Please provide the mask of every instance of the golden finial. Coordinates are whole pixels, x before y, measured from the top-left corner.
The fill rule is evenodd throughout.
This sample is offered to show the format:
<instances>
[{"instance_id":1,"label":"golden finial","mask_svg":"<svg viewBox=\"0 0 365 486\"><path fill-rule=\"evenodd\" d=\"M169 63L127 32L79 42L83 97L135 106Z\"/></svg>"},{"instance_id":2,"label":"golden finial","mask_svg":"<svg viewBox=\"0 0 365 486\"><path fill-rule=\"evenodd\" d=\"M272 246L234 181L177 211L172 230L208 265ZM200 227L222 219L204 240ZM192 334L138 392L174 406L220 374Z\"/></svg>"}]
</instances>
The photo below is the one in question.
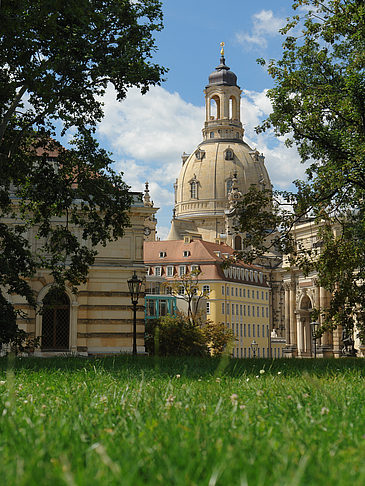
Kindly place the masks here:
<instances>
[{"instance_id":1,"label":"golden finial","mask_svg":"<svg viewBox=\"0 0 365 486\"><path fill-rule=\"evenodd\" d=\"M220 53L222 57L223 55L224 57L224 47L225 43L223 42L220 43L221 49Z\"/></svg>"}]
</instances>

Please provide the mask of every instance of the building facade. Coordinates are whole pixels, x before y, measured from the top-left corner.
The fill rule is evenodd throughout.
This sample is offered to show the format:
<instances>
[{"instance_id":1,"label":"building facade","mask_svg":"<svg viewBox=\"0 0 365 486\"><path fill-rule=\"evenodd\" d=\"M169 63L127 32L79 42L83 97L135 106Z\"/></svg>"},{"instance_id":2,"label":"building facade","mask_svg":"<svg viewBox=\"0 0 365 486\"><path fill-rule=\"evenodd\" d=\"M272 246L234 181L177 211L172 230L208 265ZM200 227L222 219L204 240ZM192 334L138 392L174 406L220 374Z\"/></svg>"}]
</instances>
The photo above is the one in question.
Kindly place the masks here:
<instances>
[{"instance_id":1,"label":"building facade","mask_svg":"<svg viewBox=\"0 0 365 486\"><path fill-rule=\"evenodd\" d=\"M314 324L321 325L323 321L322 311L329 307L332 294L320 285L316 273L312 272L307 275L295 266L291 265L288 256L284 255L282 265L275 272L276 278L283 281L284 295L285 336L287 344L284 354L289 357L340 357L344 346L342 336L342 327L340 326L332 332L327 331L318 339L313 339ZM310 219L297 223L291 231L298 251L302 249L315 251L320 253L321 244L318 234L319 225ZM356 337L356 328L353 336L357 356L361 357L365 356L365 348ZM332 230L336 236L341 230L339 226L333 225ZM315 318L313 312L315 308L319 313L319 317Z\"/></svg>"},{"instance_id":2,"label":"building facade","mask_svg":"<svg viewBox=\"0 0 365 486\"><path fill-rule=\"evenodd\" d=\"M199 293L204 292L206 317L215 323L222 323L234 333L233 356L241 358L252 356L251 344L254 340L257 344L257 357L282 356L282 350L285 344L284 340L272 335L270 324L271 315L270 313L271 291L261 268L239 262L225 266L224 262L233 257L234 250L226 244L218 244L185 236L184 240L149 242L145 242L144 251L147 269L146 286L146 298L152 300L154 295L163 301L167 299L170 291L169 282L178 283L182 276L190 274L195 270L199 271L198 283Z\"/></svg>"},{"instance_id":3,"label":"building facade","mask_svg":"<svg viewBox=\"0 0 365 486\"><path fill-rule=\"evenodd\" d=\"M34 354L45 355L58 353L87 354L131 352L133 333L133 314L127 280L131 278L134 272L142 280L146 274L143 258L143 246L146 230L146 221L152 222L156 210L148 202L148 190L144 197L139 193L133 193L133 202L129 212L130 227L126 227L124 237L108 243L105 247L101 245L95 249L99 252L89 270L87 281L78 288L78 293L74 294L68 286L63 294L54 295L50 293L54 281L49 272L40 268L29 282L37 298L37 310L30 307L24 299L17 295L7 295L15 308L22 311L23 317L18 319L18 325L33 337L40 337L40 345ZM137 352L144 352L144 294L141 293L137 307ZM27 236L32 246L32 250L36 250L38 242L31 230ZM16 220L8 219L6 224L16 224ZM62 217L56 223L62 225ZM43 313L38 311L43 308Z\"/></svg>"}]
</instances>

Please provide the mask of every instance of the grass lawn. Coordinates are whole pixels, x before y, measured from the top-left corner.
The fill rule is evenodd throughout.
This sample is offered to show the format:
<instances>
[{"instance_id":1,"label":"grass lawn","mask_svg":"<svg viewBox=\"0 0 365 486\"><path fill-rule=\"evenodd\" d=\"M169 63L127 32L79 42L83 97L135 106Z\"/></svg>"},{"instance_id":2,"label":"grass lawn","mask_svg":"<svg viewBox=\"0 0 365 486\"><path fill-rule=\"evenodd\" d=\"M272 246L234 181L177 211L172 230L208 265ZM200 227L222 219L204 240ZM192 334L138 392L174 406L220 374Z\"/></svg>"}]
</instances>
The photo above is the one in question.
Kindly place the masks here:
<instances>
[{"instance_id":1,"label":"grass lawn","mask_svg":"<svg viewBox=\"0 0 365 486\"><path fill-rule=\"evenodd\" d=\"M153 485L259 486L336 485L365 485L365 359L318 360L245 360L178 358L121 357L101 359L62 358L54 359L21 358L11 362L5 358L0 359L0 485L44 485L120 485L124 486Z\"/></svg>"}]
</instances>

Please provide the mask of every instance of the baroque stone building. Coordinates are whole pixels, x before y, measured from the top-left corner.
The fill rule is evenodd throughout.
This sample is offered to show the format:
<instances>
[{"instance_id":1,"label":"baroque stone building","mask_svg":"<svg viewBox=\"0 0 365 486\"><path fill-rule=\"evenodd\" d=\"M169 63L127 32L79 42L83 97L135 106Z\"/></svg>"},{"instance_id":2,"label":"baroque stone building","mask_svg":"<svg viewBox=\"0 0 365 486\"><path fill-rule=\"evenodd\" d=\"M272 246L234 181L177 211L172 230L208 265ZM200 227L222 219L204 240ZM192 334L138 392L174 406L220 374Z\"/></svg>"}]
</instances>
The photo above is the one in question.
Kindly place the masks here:
<instances>
[{"instance_id":1,"label":"baroque stone building","mask_svg":"<svg viewBox=\"0 0 365 486\"><path fill-rule=\"evenodd\" d=\"M202 132L202 141L192 153L182 155L182 166L174 187L175 191L175 202L171 227L167 240L182 240L187 237L227 245L236 250L242 249L242 235L236 229L236 214L235 203L247 192L251 185L261 188L271 188L271 183L264 162L264 156L250 147L244 139L244 131L240 117L240 100L241 90L237 83L237 77L225 63L224 52L222 48L220 63L210 76L208 84L205 88L205 121ZM319 357L340 356L342 345L341 334L343 330L338 329L332 333L328 332L314 342L311 324L314 318L313 309L321 310L328 306L332 295L319 285L315 274L306 276L297 268L289 265L286 256L273 253L260 260L261 267L270 288L270 328L274 337L286 340L285 357L310 357L315 355ZM317 227L310 221L298 223L293 230L293 235L298 244L317 245ZM360 351L358 355L362 356L362 348L356 343Z\"/></svg>"},{"instance_id":2,"label":"baroque stone building","mask_svg":"<svg viewBox=\"0 0 365 486\"><path fill-rule=\"evenodd\" d=\"M126 228L123 238L110 242L105 246L100 245L96 248L98 252L94 264L90 267L86 283L80 286L77 294L72 293L67 284L65 293L51 297L53 279L48 271L40 268L29 282L36 296L38 305L37 310L31 308L23 298L17 295L8 295L9 301L13 303L16 309L21 310L23 317L18 319L18 325L33 337L40 337L40 347L34 351L36 355L45 355L58 353L87 354L132 352L133 324L133 314L127 280L131 278L134 272L142 280L146 274L143 258L143 245L145 239L154 235L156 223L154 216L156 210L151 203L147 186L143 198L141 193L132 193L133 201L129 212L130 226ZM144 294L141 292L137 307L137 352L144 352ZM26 236L35 252L38 242L31 229ZM4 220L8 224L18 224L16 219ZM67 221L60 218L54 224L61 224ZM43 306L43 313L38 312Z\"/></svg>"},{"instance_id":3,"label":"baroque stone building","mask_svg":"<svg viewBox=\"0 0 365 486\"><path fill-rule=\"evenodd\" d=\"M209 77L208 84L205 88L205 120L202 132L202 141L192 153L182 155L182 168L174 186L175 192L175 201L170 231L167 241L180 241L188 238L216 244L227 245L234 250L242 250L242 234L236 231L236 204L253 184L259 188L271 188L271 183L264 162L264 156L248 145L244 138L244 130L241 120L241 90L237 83L237 77L226 64L222 47L220 63ZM270 338L274 328L272 345L277 338L277 345L282 349L284 318L280 310L283 300L281 281L277 283L270 264L267 268L261 267L260 273L264 276L265 285L277 288L277 292L268 292L269 299L267 303L270 309L268 321ZM215 319L228 324L227 317L215 312ZM241 344L235 351L237 356L241 356ZM242 353L248 355L248 347L244 345ZM246 304L241 296L241 306ZM238 330L237 342L241 342Z\"/></svg>"},{"instance_id":4,"label":"baroque stone building","mask_svg":"<svg viewBox=\"0 0 365 486\"><path fill-rule=\"evenodd\" d=\"M209 77L209 81L204 91L206 115L202 135L203 140L190 155L184 153L182 157L182 166L175 184L175 203L172 224L167 240L181 240L185 235L213 242L223 242L236 249L242 249L241 235L234 230L234 219L229 200L239 200L241 194L246 193L252 184L269 188L271 184L264 162L264 156L250 147L244 139L244 131L240 117L241 90L237 83L237 77L225 63L224 52L222 48L220 63Z\"/></svg>"}]
</instances>

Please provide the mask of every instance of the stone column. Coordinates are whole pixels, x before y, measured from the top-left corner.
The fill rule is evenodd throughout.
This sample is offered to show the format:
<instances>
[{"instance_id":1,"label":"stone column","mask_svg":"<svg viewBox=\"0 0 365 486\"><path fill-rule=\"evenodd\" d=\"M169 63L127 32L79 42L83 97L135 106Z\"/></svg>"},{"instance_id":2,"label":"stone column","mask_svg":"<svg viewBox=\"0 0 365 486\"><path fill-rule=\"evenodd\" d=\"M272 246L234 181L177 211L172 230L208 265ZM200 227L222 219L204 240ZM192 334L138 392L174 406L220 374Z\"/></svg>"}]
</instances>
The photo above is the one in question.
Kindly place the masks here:
<instances>
[{"instance_id":1,"label":"stone column","mask_svg":"<svg viewBox=\"0 0 365 486\"><path fill-rule=\"evenodd\" d=\"M286 344L289 345L291 344L290 337L290 284L286 283L284 287L285 291L285 298L284 302L285 308L285 332Z\"/></svg>"},{"instance_id":2,"label":"stone column","mask_svg":"<svg viewBox=\"0 0 365 486\"><path fill-rule=\"evenodd\" d=\"M297 334L297 341L298 357L302 355L303 349L303 328L301 318L299 313L296 314Z\"/></svg>"},{"instance_id":3,"label":"stone column","mask_svg":"<svg viewBox=\"0 0 365 486\"><path fill-rule=\"evenodd\" d=\"M290 340L291 346L297 346L297 327L295 311L296 311L296 295L295 291L296 289L295 282L291 280L290 287Z\"/></svg>"},{"instance_id":4,"label":"stone column","mask_svg":"<svg viewBox=\"0 0 365 486\"><path fill-rule=\"evenodd\" d=\"M334 357L340 357L341 355L341 346L342 330L342 326L338 326L333 332L333 345Z\"/></svg>"},{"instance_id":5,"label":"stone column","mask_svg":"<svg viewBox=\"0 0 365 486\"><path fill-rule=\"evenodd\" d=\"M325 309L327 305L327 294L326 290L322 287L320 287L320 305L321 311ZM323 335L322 338L322 345L324 346L328 346L329 344L329 334L327 330Z\"/></svg>"}]
</instances>

